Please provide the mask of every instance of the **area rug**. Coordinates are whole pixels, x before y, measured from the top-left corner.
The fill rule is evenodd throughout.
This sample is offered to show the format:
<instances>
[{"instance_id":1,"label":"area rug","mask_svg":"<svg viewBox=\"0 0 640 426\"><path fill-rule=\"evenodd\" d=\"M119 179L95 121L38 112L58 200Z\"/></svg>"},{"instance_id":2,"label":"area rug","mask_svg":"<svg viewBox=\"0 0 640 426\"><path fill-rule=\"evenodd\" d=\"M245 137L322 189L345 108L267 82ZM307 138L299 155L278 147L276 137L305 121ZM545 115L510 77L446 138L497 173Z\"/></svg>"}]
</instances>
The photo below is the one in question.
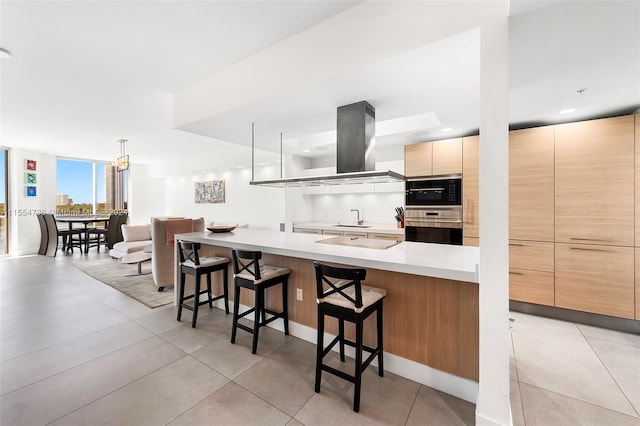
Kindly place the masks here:
<instances>
[{"instance_id":1,"label":"area rug","mask_svg":"<svg viewBox=\"0 0 640 426\"><path fill-rule=\"evenodd\" d=\"M75 265L82 271L105 284L110 286L129 296L150 308L154 308L174 302L174 295L171 287L162 292L158 292L151 274L130 276L124 276L127 274L134 274L137 270L137 264L123 264L114 259L108 258L95 260L78 263ZM151 266L151 261L142 262L142 272L149 271Z\"/></svg>"}]
</instances>

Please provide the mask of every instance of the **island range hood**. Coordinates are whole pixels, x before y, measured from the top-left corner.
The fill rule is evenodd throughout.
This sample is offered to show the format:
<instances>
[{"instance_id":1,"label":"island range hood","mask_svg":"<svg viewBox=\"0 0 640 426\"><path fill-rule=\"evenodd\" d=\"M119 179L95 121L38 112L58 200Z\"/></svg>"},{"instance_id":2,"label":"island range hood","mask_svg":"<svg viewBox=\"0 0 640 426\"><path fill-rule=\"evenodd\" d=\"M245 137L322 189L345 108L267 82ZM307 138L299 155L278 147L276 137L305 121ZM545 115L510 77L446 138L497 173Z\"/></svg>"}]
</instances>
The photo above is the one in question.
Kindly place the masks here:
<instances>
[{"instance_id":1,"label":"island range hood","mask_svg":"<svg viewBox=\"0 0 640 426\"><path fill-rule=\"evenodd\" d=\"M250 181L250 185L257 185L279 187L290 187L368 183L384 183L404 181L404 176L391 170L381 171L375 171L375 110L366 100L337 108L337 174L327 175L294 177L276 179L270 180Z\"/></svg>"}]
</instances>

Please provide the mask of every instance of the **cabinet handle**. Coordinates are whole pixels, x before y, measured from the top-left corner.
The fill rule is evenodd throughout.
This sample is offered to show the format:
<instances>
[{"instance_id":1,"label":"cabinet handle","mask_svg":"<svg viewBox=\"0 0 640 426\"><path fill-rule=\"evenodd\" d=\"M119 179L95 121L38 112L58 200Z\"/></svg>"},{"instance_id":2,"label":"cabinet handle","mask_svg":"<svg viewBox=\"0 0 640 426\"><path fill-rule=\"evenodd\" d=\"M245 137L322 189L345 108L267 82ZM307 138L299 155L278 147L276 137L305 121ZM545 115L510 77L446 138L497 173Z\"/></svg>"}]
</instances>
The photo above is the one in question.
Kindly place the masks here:
<instances>
[{"instance_id":1,"label":"cabinet handle","mask_svg":"<svg viewBox=\"0 0 640 426\"><path fill-rule=\"evenodd\" d=\"M509 246L523 246L523 244L519 243L509 243Z\"/></svg>"},{"instance_id":2,"label":"cabinet handle","mask_svg":"<svg viewBox=\"0 0 640 426\"><path fill-rule=\"evenodd\" d=\"M571 237L570 240L579 241L588 241L607 242L614 242L614 240L610 239L603 239L585 238L577 238Z\"/></svg>"},{"instance_id":3,"label":"cabinet handle","mask_svg":"<svg viewBox=\"0 0 640 426\"><path fill-rule=\"evenodd\" d=\"M469 221L470 209L472 208L470 207L472 200L468 198L464 200L466 205L465 210L465 218L464 223L472 224L470 223L473 223Z\"/></svg>"},{"instance_id":4,"label":"cabinet handle","mask_svg":"<svg viewBox=\"0 0 640 426\"><path fill-rule=\"evenodd\" d=\"M615 252L614 250L599 249L591 248L574 247L570 247L571 250L573 250L590 251L616 253Z\"/></svg>"},{"instance_id":5,"label":"cabinet handle","mask_svg":"<svg viewBox=\"0 0 640 426\"><path fill-rule=\"evenodd\" d=\"M509 274L514 275L524 275L523 273L519 272L515 272L509 271Z\"/></svg>"}]
</instances>

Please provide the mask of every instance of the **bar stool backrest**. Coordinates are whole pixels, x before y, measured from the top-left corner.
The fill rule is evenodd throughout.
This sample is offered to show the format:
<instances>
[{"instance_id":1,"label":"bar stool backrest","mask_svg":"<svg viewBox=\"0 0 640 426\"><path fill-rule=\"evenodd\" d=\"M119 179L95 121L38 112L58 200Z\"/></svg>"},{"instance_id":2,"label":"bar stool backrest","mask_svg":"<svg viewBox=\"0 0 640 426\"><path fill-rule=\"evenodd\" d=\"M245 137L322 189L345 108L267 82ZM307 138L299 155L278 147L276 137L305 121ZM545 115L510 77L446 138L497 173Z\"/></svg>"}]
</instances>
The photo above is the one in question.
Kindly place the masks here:
<instances>
[{"instance_id":1,"label":"bar stool backrest","mask_svg":"<svg viewBox=\"0 0 640 426\"><path fill-rule=\"evenodd\" d=\"M200 243L188 242L183 241L179 241L179 255L181 264L187 261L191 261L195 266L200 265L200 260L198 252L201 246Z\"/></svg>"},{"instance_id":2,"label":"bar stool backrest","mask_svg":"<svg viewBox=\"0 0 640 426\"><path fill-rule=\"evenodd\" d=\"M314 262L316 274L317 294L318 303L321 303L326 297L337 294L354 304L357 309L363 307L362 296L362 289L361 282L366 278L366 269L360 268L352 268L336 267ZM347 291L352 287L353 291Z\"/></svg>"},{"instance_id":3,"label":"bar stool backrest","mask_svg":"<svg viewBox=\"0 0 640 426\"><path fill-rule=\"evenodd\" d=\"M234 270L234 274L237 275L246 272L253 276L255 281L260 280L261 278L260 267L259 262L262 257L262 252L258 251L253 251L233 249L232 254Z\"/></svg>"}]
</instances>

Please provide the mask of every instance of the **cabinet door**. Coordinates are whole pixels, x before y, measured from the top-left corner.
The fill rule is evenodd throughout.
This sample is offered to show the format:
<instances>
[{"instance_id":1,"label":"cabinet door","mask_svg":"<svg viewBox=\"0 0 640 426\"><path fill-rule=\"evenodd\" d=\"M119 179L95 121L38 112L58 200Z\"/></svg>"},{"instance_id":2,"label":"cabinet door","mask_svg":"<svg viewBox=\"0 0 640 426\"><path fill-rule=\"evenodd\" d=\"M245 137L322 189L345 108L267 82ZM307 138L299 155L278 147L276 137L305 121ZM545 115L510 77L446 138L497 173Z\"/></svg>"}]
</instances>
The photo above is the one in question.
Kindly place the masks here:
<instances>
[{"instance_id":1,"label":"cabinet door","mask_svg":"<svg viewBox=\"0 0 640 426\"><path fill-rule=\"evenodd\" d=\"M403 241L406 239L405 238L404 234L395 234L377 233L373 233L369 232L368 234L367 232L367 238L374 239L383 239L388 240Z\"/></svg>"},{"instance_id":2,"label":"cabinet door","mask_svg":"<svg viewBox=\"0 0 640 426\"><path fill-rule=\"evenodd\" d=\"M636 205L635 214L635 246L640 248L640 114L635 116L635 207Z\"/></svg>"},{"instance_id":3,"label":"cabinet door","mask_svg":"<svg viewBox=\"0 0 640 426\"><path fill-rule=\"evenodd\" d=\"M463 235L463 245L466 246L479 247L479 238L477 237L468 237Z\"/></svg>"},{"instance_id":4,"label":"cabinet door","mask_svg":"<svg viewBox=\"0 0 640 426\"><path fill-rule=\"evenodd\" d=\"M365 232L350 231L346 231L342 234L346 237L354 237L367 238L367 233Z\"/></svg>"},{"instance_id":5,"label":"cabinet door","mask_svg":"<svg viewBox=\"0 0 640 426\"><path fill-rule=\"evenodd\" d=\"M634 235L630 231L634 226L634 116L626 116L613 118L566 124L556 126L555 139L555 238L556 242L634 246Z\"/></svg>"},{"instance_id":6,"label":"cabinet door","mask_svg":"<svg viewBox=\"0 0 640 426\"><path fill-rule=\"evenodd\" d=\"M325 230L323 230L322 233L324 235L342 236L345 234L341 231Z\"/></svg>"},{"instance_id":7,"label":"cabinet door","mask_svg":"<svg viewBox=\"0 0 640 426\"><path fill-rule=\"evenodd\" d=\"M462 179L463 215L463 234L465 239L469 237L475 238L479 238L479 136L464 137L462 141L463 175Z\"/></svg>"},{"instance_id":8,"label":"cabinet door","mask_svg":"<svg viewBox=\"0 0 640 426\"><path fill-rule=\"evenodd\" d=\"M554 244L551 242L540 242L526 241L510 240L509 245L509 264L510 268L522 269L539 271L554 272Z\"/></svg>"},{"instance_id":9,"label":"cabinet door","mask_svg":"<svg viewBox=\"0 0 640 426\"><path fill-rule=\"evenodd\" d=\"M619 317L634 319L634 247L627 247L596 245L555 243L555 305L559 307Z\"/></svg>"},{"instance_id":10,"label":"cabinet door","mask_svg":"<svg viewBox=\"0 0 640 426\"><path fill-rule=\"evenodd\" d=\"M405 145L405 177L413 177L428 176L432 174L432 146L430 142L421 143L412 145Z\"/></svg>"},{"instance_id":11,"label":"cabinet door","mask_svg":"<svg viewBox=\"0 0 640 426\"><path fill-rule=\"evenodd\" d=\"M509 132L509 225L510 239L554 242L554 130L553 126L535 128L513 131Z\"/></svg>"},{"instance_id":12,"label":"cabinet door","mask_svg":"<svg viewBox=\"0 0 640 426\"><path fill-rule=\"evenodd\" d=\"M461 138L457 138L453 139L443 140L432 142L432 174L435 175L458 174L462 173L462 155L463 151Z\"/></svg>"},{"instance_id":13,"label":"cabinet door","mask_svg":"<svg viewBox=\"0 0 640 426\"><path fill-rule=\"evenodd\" d=\"M295 233L317 234L322 234L322 230L320 229L314 229L298 228L294 228L293 231Z\"/></svg>"},{"instance_id":14,"label":"cabinet door","mask_svg":"<svg viewBox=\"0 0 640 426\"><path fill-rule=\"evenodd\" d=\"M509 299L549 306L554 306L554 276L553 272L548 272L528 270L524 269L510 268L509 273Z\"/></svg>"}]
</instances>

